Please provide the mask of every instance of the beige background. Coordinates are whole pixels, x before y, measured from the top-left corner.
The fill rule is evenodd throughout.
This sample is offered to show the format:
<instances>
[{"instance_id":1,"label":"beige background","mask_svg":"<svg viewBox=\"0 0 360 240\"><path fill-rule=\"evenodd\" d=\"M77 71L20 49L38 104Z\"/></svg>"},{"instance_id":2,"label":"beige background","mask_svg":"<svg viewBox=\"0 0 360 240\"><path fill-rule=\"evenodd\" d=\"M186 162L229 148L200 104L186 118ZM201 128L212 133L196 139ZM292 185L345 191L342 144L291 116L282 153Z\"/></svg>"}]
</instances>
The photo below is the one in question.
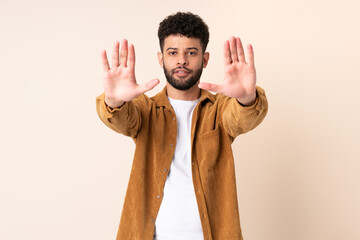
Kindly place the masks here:
<instances>
[{"instance_id":1,"label":"beige background","mask_svg":"<svg viewBox=\"0 0 360 240\"><path fill-rule=\"evenodd\" d=\"M259 84L266 90L270 105L267 118L256 130L238 138L233 145L236 160L239 206L244 238L250 240L360 240L359 133L360 48L359 17L360 3L356 0L315 0L293 1L280 0L228 1L191 0L175 1L91 1L79 0L47 1L43 0L21 1L0 0L0 78L1 82L0 165L0 240L79 240L115 239L131 166L134 148L133 141L106 128L97 117L95 109L95 97L102 92L102 73L100 53L103 48L110 50L114 41L126 37L135 45L137 56L136 71L138 82L142 83L158 76L162 83L148 94L153 95L165 86L165 79L156 59L158 48L157 28L160 21L166 16L177 11L191 11L201 16L210 26L210 62L201 79L217 83L222 81L223 74L222 43L231 35L240 36L244 43L253 43Z\"/></svg>"}]
</instances>

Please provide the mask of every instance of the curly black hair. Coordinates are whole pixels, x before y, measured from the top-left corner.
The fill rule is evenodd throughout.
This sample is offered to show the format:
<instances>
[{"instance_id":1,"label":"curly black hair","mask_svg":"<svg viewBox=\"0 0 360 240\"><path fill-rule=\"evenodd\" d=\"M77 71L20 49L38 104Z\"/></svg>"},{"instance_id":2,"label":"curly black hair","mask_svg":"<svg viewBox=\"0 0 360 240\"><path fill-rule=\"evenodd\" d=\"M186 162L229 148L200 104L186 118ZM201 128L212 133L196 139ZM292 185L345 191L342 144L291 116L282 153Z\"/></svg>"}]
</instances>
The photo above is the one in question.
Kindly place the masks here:
<instances>
[{"instance_id":1,"label":"curly black hair","mask_svg":"<svg viewBox=\"0 0 360 240\"><path fill-rule=\"evenodd\" d=\"M172 35L180 34L189 38L192 37L200 39L201 44L203 52L205 52L209 39L209 32L208 27L205 23L199 16L189 12L177 12L177 13L169 16L164 19L159 25L158 34L160 45L161 51L163 51L164 39L169 36Z\"/></svg>"}]
</instances>

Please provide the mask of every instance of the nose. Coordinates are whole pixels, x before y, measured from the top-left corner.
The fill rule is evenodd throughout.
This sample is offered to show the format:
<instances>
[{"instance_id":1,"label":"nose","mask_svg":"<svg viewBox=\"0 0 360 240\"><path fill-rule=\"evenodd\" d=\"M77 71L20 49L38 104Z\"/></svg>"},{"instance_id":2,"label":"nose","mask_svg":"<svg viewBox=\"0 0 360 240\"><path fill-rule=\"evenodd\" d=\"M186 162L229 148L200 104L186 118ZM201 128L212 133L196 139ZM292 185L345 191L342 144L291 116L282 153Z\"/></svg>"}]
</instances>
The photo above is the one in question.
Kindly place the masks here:
<instances>
[{"instance_id":1,"label":"nose","mask_svg":"<svg viewBox=\"0 0 360 240\"><path fill-rule=\"evenodd\" d=\"M184 66L188 65L188 62L187 57L185 53L181 54L178 54L177 65Z\"/></svg>"}]
</instances>

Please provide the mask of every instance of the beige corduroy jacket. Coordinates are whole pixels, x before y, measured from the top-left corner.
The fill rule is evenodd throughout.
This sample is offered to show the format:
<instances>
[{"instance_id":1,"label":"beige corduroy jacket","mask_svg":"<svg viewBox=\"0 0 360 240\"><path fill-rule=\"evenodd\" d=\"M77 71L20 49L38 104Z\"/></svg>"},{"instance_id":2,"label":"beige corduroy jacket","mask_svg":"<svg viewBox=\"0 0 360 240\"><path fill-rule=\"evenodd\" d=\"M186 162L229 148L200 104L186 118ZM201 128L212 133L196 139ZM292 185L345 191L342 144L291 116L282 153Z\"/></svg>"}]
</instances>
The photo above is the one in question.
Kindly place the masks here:
<instances>
[{"instance_id":1,"label":"beige corduroy jacket","mask_svg":"<svg viewBox=\"0 0 360 240\"><path fill-rule=\"evenodd\" d=\"M267 112L268 105L264 90L257 86L257 98L254 105L246 107L241 106L235 98L230 98L220 94L214 95L202 89L200 100L193 113L191 130L192 150L192 174L196 198L205 240L243 240L242 235L238 207L234 162L231 145L236 136L247 132L253 129L262 122ZM152 240L156 218L162 199L165 182L175 150L177 129L175 113L168 99L165 87L160 93L150 98L145 95L141 95L117 109L111 109L104 103L104 94L100 95L96 100L97 113L102 121L109 127L115 131L130 137L134 140L136 147L134 158L117 236L117 240Z\"/></svg>"}]
</instances>

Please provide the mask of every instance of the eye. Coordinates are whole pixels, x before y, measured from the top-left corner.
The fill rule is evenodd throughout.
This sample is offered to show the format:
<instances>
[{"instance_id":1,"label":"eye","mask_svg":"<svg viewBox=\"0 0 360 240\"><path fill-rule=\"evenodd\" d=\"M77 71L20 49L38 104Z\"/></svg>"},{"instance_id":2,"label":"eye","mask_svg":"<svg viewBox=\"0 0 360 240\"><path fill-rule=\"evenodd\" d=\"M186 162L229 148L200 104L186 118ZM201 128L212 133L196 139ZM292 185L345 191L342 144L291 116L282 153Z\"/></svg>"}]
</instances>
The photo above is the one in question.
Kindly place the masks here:
<instances>
[{"instance_id":1,"label":"eye","mask_svg":"<svg viewBox=\"0 0 360 240\"><path fill-rule=\"evenodd\" d=\"M194 56L196 55L196 52L188 52L189 55Z\"/></svg>"},{"instance_id":2,"label":"eye","mask_svg":"<svg viewBox=\"0 0 360 240\"><path fill-rule=\"evenodd\" d=\"M170 50L169 55L176 55L176 52L175 51L171 51Z\"/></svg>"}]
</instances>

